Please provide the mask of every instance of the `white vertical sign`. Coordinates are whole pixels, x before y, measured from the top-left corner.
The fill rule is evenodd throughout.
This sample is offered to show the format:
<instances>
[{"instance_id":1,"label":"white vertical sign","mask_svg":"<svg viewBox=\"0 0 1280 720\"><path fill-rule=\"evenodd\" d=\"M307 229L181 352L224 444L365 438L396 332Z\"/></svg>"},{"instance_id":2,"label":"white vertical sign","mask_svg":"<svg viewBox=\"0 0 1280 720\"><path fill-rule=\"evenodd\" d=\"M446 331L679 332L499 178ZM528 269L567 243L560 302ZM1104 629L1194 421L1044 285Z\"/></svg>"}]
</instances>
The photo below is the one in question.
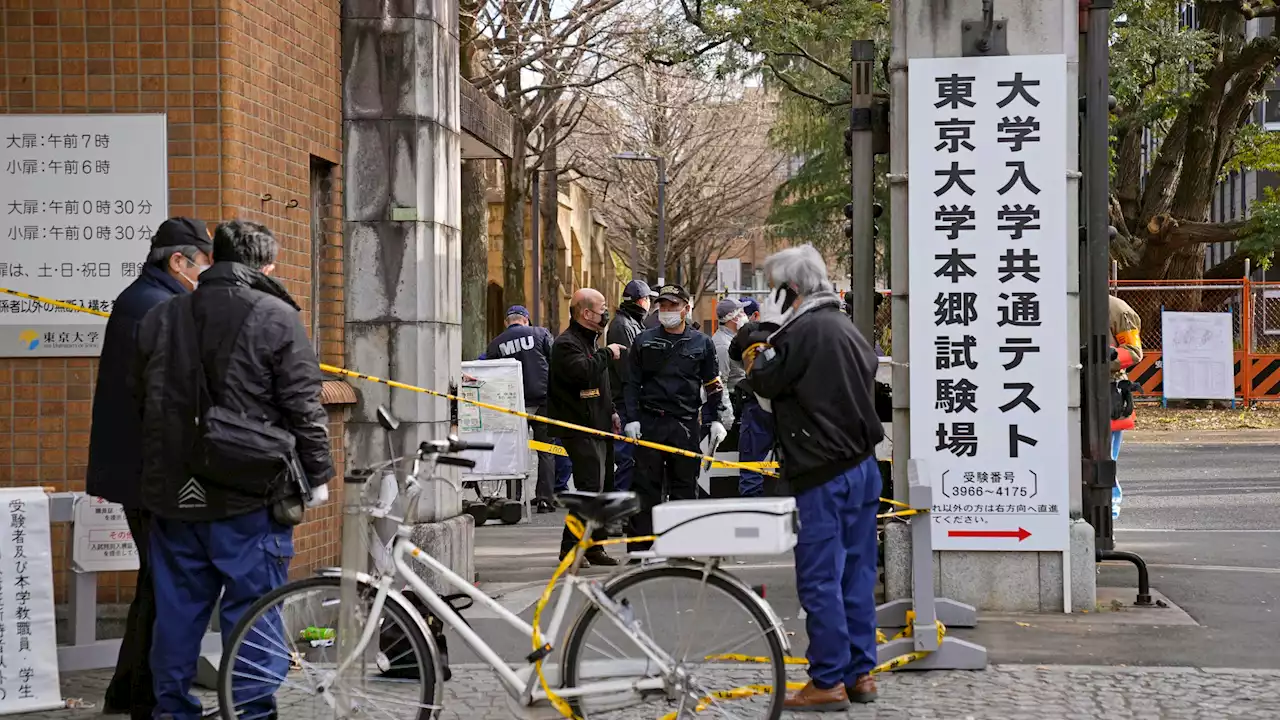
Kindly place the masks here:
<instances>
[{"instance_id":1,"label":"white vertical sign","mask_svg":"<svg viewBox=\"0 0 1280 720\"><path fill-rule=\"evenodd\" d=\"M721 259L717 261L717 290L723 291L728 290L738 290L742 288L741 275L741 259L737 258L730 259Z\"/></svg>"},{"instance_id":2,"label":"white vertical sign","mask_svg":"<svg viewBox=\"0 0 1280 720\"><path fill-rule=\"evenodd\" d=\"M0 715L40 711L63 707L58 675L52 565L49 498L41 488L0 489Z\"/></svg>"},{"instance_id":3,"label":"white vertical sign","mask_svg":"<svg viewBox=\"0 0 1280 720\"><path fill-rule=\"evenodd\" d=\"M910 345L911 445L914 458L926 459L935 500L931 515L934 547L940 550L1006 550L1061 551L1069 546L1068 374L1077 355L1067 345L1067 242L1075 242L1067 227L1067 99L1066 60L1062 55L916 59L910 60Z\"/></svg>"}]
</instances>

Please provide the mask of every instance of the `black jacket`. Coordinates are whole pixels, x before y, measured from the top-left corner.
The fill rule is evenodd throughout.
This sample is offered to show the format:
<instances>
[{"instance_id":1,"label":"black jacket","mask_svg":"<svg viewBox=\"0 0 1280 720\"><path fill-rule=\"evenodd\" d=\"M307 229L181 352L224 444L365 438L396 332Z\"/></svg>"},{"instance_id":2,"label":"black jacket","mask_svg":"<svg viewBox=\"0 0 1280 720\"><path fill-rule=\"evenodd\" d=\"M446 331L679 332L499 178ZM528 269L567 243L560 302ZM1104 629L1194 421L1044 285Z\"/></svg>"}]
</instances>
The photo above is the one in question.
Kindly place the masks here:
<instances>
[{"instance_id":1,"label":"black jacket","mask_svg":"<svg viewBox=\"0 0 1280 720\"><path fill-rule=\"evenodd\" d=\"M138 328L143 318L151 309L175 296L186 294L188 290L164 270L146 264L140 276L118 296L106 326L93 402L86 484L86 492L133 509L141 509L142 443L141 418L126 381L136 352Z\"/></svg>"},{"instance_id":2,"label":"black jacket","mask_svg":"<svg viewBox=\"0 0 1280 720\"><path fill-rule=\"evenodd\" d=\"M625 390L627 418L631 420L639 418L641 414L671 416L681 420L691 420L699 416L699 410L705 405L712 409L719 407L722 389L707 387L709 396L704 403L701 389L718 378L718 364L715 346L711 338L687 325L680 335L669 333L661 327L646 330L636 337L631 349L627 384Z\"/></svg>"},{"instance_id":3,"label":"black jacket","mask_svg":"<svg viewBox=\"0 0 1280 720\"><path fill-rule=\"evenodd\" d=\"M547 401L549 362L553 340L549 331L544 327L513 324L500 334L490 343L481 359L515 359L521 362L525 403L528 408L544 406Z\"/></svg>"},{"instance_id":4,"label":"black jacket","mask_svg":"<svg viewBox=\"0 0 1280 720\"><path fill-rule=\"evenodd\" d=\"M876 412L873 388L878 359L872 347L834 303L802 314L772 337L773 357L760 353L748 377L753 392L772 401L777 441L782 450L781 475L795 493L823 484L871 456L885 433Z\"/></svg>"},{"instance_id":5,"label":"black jacket","mask_svg":"<svg viewBox=\"0 0 1280 720\"><path fill-rule=\"evenodd\" d=\"M608 349L596 347L599 334L583 326L574 320L567 329L556 338L552 346L548 403L548 417L604 431L611 431L613 407L607 368L613 354ZM551 425L550 434L555 437L582 437L583 433Z\"/></svg>"},{"instance_id":6,"label":"black jacket","mask_svg":"<svg viewBox=\"0 0 1280 720\"><path fill-rule=\"evenodd\" d=\"M626 301L619 307L616 315L609 325L606 334L606 344L619 344L624 348L618 360L611 360L609 367L610 380L615 408L620 409L624 407L624 389L627 376L627 367L630 349L635 338L644 330L643 323L645 319L646 311L633 301Z\"/></svg>"},{"instance_id":7,"label":"black jacket","mask_svg":"<svg viewBox=\"0 0 1280 720\"><path fill-rule=\"evenodd\" d=\"M314 350L298 315L298 307L279 283L241 264L220 261L201 275L197 291L154 308L142 322L132 380L136 400L141 406L144 454L142 492L143 506L162 517L194 521L216 520L254 511L296 491L283 474L241 481L261 483L261 493L250 493L189 475L187 462L195 442L198 400L197 353L202 361L213 403L293 432L299 463L313 488L329 481L334 471L329 449L326 413L320 402L322 378Z\"/></svg>"}]
</instances>

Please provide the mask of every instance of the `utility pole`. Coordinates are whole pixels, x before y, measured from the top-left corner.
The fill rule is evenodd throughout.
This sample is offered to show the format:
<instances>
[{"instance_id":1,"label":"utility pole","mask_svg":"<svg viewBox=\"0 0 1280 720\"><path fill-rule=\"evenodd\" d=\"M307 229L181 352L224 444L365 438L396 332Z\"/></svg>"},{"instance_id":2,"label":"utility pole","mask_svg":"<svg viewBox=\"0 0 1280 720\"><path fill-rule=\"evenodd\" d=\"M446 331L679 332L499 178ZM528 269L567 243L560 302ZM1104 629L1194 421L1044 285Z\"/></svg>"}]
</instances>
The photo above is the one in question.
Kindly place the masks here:
<instances>
[{"instance_id":1,"label":"utility pole","mask_svg":"<svg viewBox=\"0 0 1280 720\"><path fill-rule=\"evenodd\" d=\"M658 214L657 253L657 264L658 286L665 284L666 243L666 207L665 200L667 181L665 158L660 156L656 158L658 179Z\"/></svg>"},{"instance_id":2,"label":"utility pole","mask_svg":"<svg viewBox=\"0 0 1280 720\"><path fill-rule=\"evenodd\" d=\"M532 293L531 324L535 326L541 326L542 303L541 282L542 269L541 264L541 212L540 169L534 169L531 185L531 231Z\"/></svg>"},{"instance_id":3,"label":"utility pole","mask_svg":"<svg viewBox=\"0 0 1280 720\"><path fill-rule=\"evenodd\" d=\"M855 325L864 336L871 339L874 333L875 249L873 203L874 194L873 75L875 48L873 40L855 40L852 45L852 98L849 127L846 133L846 150L850 158L850 176L851 202L844 208L848 221L845 226L846 237L850 239L850 291Z\"/></svg>"}]
</instances>

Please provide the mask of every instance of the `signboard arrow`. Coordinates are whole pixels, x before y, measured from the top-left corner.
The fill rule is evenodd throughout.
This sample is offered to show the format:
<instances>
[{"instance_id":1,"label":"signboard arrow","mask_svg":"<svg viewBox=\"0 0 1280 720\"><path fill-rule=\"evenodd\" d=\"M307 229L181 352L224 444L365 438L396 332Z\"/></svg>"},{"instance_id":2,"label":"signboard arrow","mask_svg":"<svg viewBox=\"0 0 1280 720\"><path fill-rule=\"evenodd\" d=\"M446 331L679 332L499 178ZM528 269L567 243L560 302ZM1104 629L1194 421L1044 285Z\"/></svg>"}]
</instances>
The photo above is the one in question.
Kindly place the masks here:
<instances>
[{"instance_id":1,"label":"signboard arrow","mask_svg":"<svg viewBox=\"0 0 1280 720\"><path fill-rule=\"evenodd\" d=\"M969 530L948 530L948 537L988 538L1017 538L1020 543L1032 534L1021 526L1018 530L989 531Z\"/></svg>"}]
</instances>

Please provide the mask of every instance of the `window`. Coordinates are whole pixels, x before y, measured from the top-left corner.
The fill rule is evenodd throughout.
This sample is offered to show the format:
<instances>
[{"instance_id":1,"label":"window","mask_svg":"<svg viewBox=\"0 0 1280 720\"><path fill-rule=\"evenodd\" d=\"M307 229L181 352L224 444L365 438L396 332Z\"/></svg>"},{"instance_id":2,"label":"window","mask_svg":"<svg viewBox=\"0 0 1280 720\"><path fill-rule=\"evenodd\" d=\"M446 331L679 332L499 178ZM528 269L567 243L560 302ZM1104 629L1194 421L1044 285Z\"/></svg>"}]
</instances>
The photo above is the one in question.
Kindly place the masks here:
<instances>
[{"instance_id":1,"label":"window","mask_svg":"<svg viewBox=\"0 0 1280 720\"><path fill-rule=\"evenodd\" d=\"M321 353L321 305L325 276L326 248L328 244L329 223L334 216L335 192L334 184L335 164L318 157L310 156L310 218L311 248L310 328L311 338L318 355Z\"/></svg>"},{"instance_id":2,"label":"window","mask_svg":"<svg viewBox=\"0 0 1280 720\"><path fill-rule=\"evenodd\" d=\"M1265 94L1263 118L1266 129L1271 130L1280 130L1280 89L1273 88L1267 90Z\"/></svg>"}]
</instances>

